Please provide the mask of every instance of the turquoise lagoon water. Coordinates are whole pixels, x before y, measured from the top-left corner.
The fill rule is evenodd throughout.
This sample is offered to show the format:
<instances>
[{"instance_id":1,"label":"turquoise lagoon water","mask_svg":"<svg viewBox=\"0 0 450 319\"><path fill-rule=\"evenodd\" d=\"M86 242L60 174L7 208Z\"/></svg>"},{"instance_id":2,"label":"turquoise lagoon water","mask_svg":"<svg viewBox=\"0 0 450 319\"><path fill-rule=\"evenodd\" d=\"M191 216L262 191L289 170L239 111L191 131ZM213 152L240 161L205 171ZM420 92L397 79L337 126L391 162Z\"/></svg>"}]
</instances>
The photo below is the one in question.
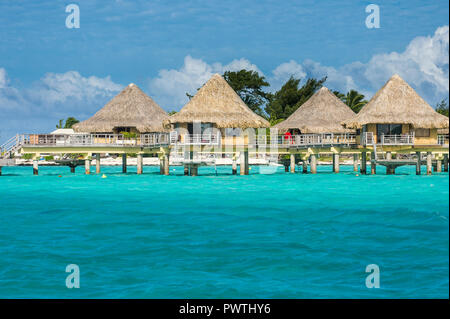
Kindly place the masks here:
<instances>
[{"instance_id":1,"label":"turquoise lagoon water","mask_svg":"<svg viewBox=\"0 0 450 319\"><path fill-rule=\"evenodd\" d=\"M157 167L145 167L144 175L137 175L132 171L125 175L120 172L121 167L105 167L106 180L97 175L84 176L82 166L72 176L67 167L40 167L40 176L32 176L32 167L5 167L0 181L0 297L5 298L369 298L449 298L449 173L415 176L415 167L400 167L395 176L386 176L382 167L376 176L358 176L348 167L341 167L341 174L332 174L330 166L320 166L318 175L288 174L280 170L275 174L258 174L259 167L252 167L250 176L232 176L230 167L218 167L218 177L213 168L200 168L198 177L184 177L181 166L170 172L179 176L159 176ZM68 289L65 285L67 264L77 264L80 268L80 289ZM368 289L365 285L367 264L377 264L380 268L380 289Z\"/></svg>"}]
</instances>

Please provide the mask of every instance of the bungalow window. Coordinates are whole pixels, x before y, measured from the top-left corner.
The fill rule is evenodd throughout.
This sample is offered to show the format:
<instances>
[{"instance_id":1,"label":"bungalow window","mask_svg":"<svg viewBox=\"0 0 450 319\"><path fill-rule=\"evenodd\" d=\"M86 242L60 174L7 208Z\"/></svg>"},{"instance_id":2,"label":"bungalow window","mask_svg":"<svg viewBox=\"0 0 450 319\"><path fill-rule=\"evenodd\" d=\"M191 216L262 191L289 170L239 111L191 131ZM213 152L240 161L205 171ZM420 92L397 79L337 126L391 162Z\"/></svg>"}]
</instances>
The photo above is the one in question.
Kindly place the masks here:
<instances>
[{"instance_id":1,"label":"bungalow window","mask_svg":"<svg viewBox=\"0 0 450 319\"><path fill-rule=\"evenodd\" d=\"M401 135L402 133L402 124L377 124L376 128L377 130L377 138L378 142L381 142L381 136L386 135Z\"/></svg>"},{"instance_id":2,"label":"bungalow window","mask_svg":"<svg viewBox=\"0 0 450 319\"><path fill-rule=\"evenodd\" d=\"M198 123L188 123L187 127L189 134L202 134L206 131L207 133L211 133L213 126L213 124L211 123L200 123L196 122ZM200 132L197 131L200 129Z\"/></svg>"},{"instance_id":3,"label":"bungalow window","mask_svg":"<svg viewBox=\"0 0 450 319\"><path fill-rule=\"evenodd\" d=\"M416 130L415 128L415 136L418 137L430 137L430 129L421 128L417 128Z\"/></svg>"}]
</instances>

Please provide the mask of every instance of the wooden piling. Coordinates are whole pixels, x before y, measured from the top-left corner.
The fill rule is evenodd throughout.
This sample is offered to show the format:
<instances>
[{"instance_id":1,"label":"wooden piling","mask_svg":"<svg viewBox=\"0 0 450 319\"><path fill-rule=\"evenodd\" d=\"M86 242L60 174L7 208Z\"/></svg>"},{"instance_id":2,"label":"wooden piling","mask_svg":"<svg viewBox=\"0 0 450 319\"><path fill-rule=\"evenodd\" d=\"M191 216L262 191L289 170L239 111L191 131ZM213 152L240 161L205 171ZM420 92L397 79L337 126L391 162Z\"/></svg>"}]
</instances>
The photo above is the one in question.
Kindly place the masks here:
<instances>
[{"instance_id":1,"label":"wooden piling","mask_svg":"<svg viewBox=\"0 0 450 319\"><path fill-rule=\"evenodd\" d=\"M416 152L417 157L416 168L416 175L421 175L421 160L422 162L421 152Z\"/></svg>"},{"instance_id":2,"label":"wooden piling","mask_svg":"<svg viewBox=\"0 0 450 319\"><path fill-rule=\"evenodd\" d=\"M232 175L237 175L237 165L236 154L233 154L232 161Z\"/></svg>"},{"instance_id":3,"label":"wooden piling","mask_svg":"<svg viewBox=\"0 0 450 319\"><path fill-rule=\"evenodd\" d=\"M371 174L374 175L376 174L376 159L375 152L371 152Z\"/></svg>"},{"instance_id":4,"label":"wooden piling","mask_svg":"<svg viewBox=\"0 0 450 319\"><path fill-rule=\"evenodd\" d=\"M101 170L100 159L100 153L96 153L96 174L100 174Z\"/></svg>"},{"instance_id":5,"label":"wooden piling","mask_svg":"<svg viewBox=\"0 0 450 319\"><path fill-rule=\"evenodd\" d=\"M170 173L170 168L169 157L166 153L166 155L164 155L164 175L169 175Z\"/></svg>"},{"instance_id":6,"label":"wooden piling","mask_svg":"<svg viewBox=\"0 0 450 319\"><path fill-rule=\"evenodd\" d=\"M317 155L315 154L311 154L310 157L310 170L312 174L316 174L317 172Z\"/></svg>"},{"instance_id":7,"label":"wooden piling","mask_svg":"<svg viewBox=\"0 0 450 319\"><path fill-rule=\"evenodd\" d=\"M441 157L439 157L436 162L437 163L436 166L436 171L437 173L441 173L442 171L442 161Z\"/></svg>"},{"instance_id":8,"label":"wooden piling","mask_svg":"<svg viewBox=\"0 0 450 319\"><path fill-rule=\"evenodd\" d=\"M357 172L358 170L358 164L359 154L355 153L354 155L353 153L353 168L354 172Z\"/></svg>"},{"instance_id":9,"label":"wooden piling","mask_svg":"<svg viewBox=\"0 0 450 319\"><path fill-rule=\"evenodd\" d=\"M432 173L432 152L427 152L427 165L426 163L427 167L427 175L431 175Z\"/></svg>"},{"instance_id":10,"label":"wooden piling","mask_svg":"<svg viewBox=\"0 0 450 319\"><path fill-rule=\"evenodd\" d=\"M122 171L123 173L127 173L127 154L125 153L123 154L122 155Z\"/></svg>"},{"instance_id":11,"label":"wooden piling","mask_svg":"<svg viewBox=\"0 0 450 319\"><path fill-rule=\"evenodd\" d=\"M137 154L137 174L142 174L143 172L143 154Z\"/></svg>"},{"instance_id":12,"label":"wooden piling","mask_svg":"<svg viewBox=\"0 0 450 319\"><path fill-rule=\"evenodd\" d=\"M0 166L0 177L2 174L2 166Z\"/></svg>"},{"instance_id":13,"label":"wooden piling","mask_svg":"<svg viewBox=\"0 0 450 319\"><path fill-rule=\"evenodd\" d=\"M244 161L245 167L245 175L249 175L249 153L247 148L244 152L244 157L245 163Z\"/></svg>"},{"instance_id":14,"label":"wooden piling","mask_svg":"<svg viewBox=\"0 0 450 319\"><path fill-rule=\"evenodd\" d=\"M189 176L189 166L188 165L184 165L184 174L185 176Z\"/></svg>"},{"instance_id":15,"label":"wooden piling","mask_svg":"<svg viewBox=\"0 0 450 319\"><path fill-rule=\"evenodd\" d=\"M448 154L444 154L444 158L443 162L444 168L444 172L448 172L449 170L449 163L448 156L449 156Z\"/></svg>"},{"instance_id":16,"label":"wooden piling","mask_svg":"<svg viewBox=\"0 0 450 319\"><path fill-rule=\"evenodd\" d=\"M360 172L362 174L366 174L367 172L367 167L366 169L367 163L367 154L366 152L362 152L361 155Z\"/></svg>"},{"instance_id":17,"label":"wooden piling","mask_svg":"<svg viewBox=\"0 0 450 319\"><path fill-rule=\"evenodd\" d=\"M192 164L190 170L191 176L197 176L198 174L198 165L196 164Z\"/></svg>"},{"instance_id":18,"label":"wooden piling","mask_svg":"<svg viewBox=\"0 0 450 319\"><path fill-rule=\"evenodd\" d=\"M36 160L33 160L33 175L38 175L38 160L34 159Z\"/></svg>"},{"instance_id":19,"label":"wooden piling","mask_svg":"<svg viewBox=\"0 0 450 319\"><path fill-rule=\"evenodd\" d=\"M290 171L291 173L295 173L295 165L296 167L295 158L295 154L290 154Z\"/></svg>"},{"instance_id":20,"label":"wooden piling","mask_svg":"<svg viewBox=\"0 0 450 319\"><path fill-rule=\"evenodd\" d=\"M90 168L91 160L87 158L86 160L85 158L85 173L86 175L90 175Z\"/></svg>"},{"instance_id":21,"label":"wooden piling","mask_svg":"<svg viewBox=\"0 0 450 319\"><path fill-rule=\"evenodd\" d=\"M248 148L247 150L241 151L240 154L240 175L248 175L249 173L249 168L248 159L249 161L248 154Z\"/></svg>"},{"instance_id":22,"label":"wooden piling","mask_svg":"<svg viewBox=\"0 0 450 319\"><path fill-rule=\"evenodd\" d=\"M338 173L340 172L340 155L337 153L333 153L333 172Z\"/></svg>"}]
</instances>

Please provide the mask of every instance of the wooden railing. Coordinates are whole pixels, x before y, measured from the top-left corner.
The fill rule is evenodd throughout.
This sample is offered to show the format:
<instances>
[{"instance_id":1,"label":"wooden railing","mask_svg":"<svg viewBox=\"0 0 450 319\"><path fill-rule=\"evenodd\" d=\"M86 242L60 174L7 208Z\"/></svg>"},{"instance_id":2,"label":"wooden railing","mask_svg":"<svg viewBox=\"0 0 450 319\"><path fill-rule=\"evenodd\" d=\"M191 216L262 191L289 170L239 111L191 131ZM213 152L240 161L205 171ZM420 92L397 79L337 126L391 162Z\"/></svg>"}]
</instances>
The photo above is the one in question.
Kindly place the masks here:
<instances>
[{"instance_id":1,"label":"wooden railing","mask_svg":"<svg viewBox=\"0 0 450 319\"><path fill-rule=\"evenodd\" d=\"M385 135L383 134L379 136L379 141L375 141L374 136L372 132L364 132L361 141L363 146L376 144L381 145L414 145L414 141L415 137L414 132L407 134L401 134Z\"/></svg>"},{"instance_id":2,"label":"wooden railing","mask_svg":"<svg viewBox=\"0 0 450 319\"><path fill-rule=\"evenodd\" d=\"M27 146L49 146L66 147L89 146L119 146L123 147L134 146L147 147L169 145L169 133L149 133L147 134L141 134L134 137L126 137L121 134L66 134L62 135L52 134L27 134L21 135L22 145Z\"/></svg>"},{"instance_id":3,"label":"wooden railing","mask_svg":"<svg viewBox=\"0 0 450 319\"><path fill-rule=\"evenodd\" d=\"M220 145L221 139L221 134L215 133L217 134L209 134L211 133L203 134L179 134L175 131L170 133L170 144L175 145Z\"/></svg>"},{"instance_id":4,"label":"wooden railing","mask_svg":"<svg viewBox=\"0 0 450 319\"><path fill-rule=\"evenodd\" d=\"M277 135L268 137L266 136L256 136L256 144L261 145L277 145L283 147L298 147L321 146L348 146L356 144L356 138L355 134L347 133L340 134L328 133L321 134L304 134L288 136L284 135Z\"/></svg>"},{"instance_id":5,"label":"wooden railing","mask_svg":"<svg viewBox=\"0 0 450 319\"><path fill-rule=\"evenodd\" d=\"M389 135L384 135L384 134L380 136L380 142L376 144L385 145L414 145L414 133L410 133L412 134Z\"/></svg>"}]
</instances>

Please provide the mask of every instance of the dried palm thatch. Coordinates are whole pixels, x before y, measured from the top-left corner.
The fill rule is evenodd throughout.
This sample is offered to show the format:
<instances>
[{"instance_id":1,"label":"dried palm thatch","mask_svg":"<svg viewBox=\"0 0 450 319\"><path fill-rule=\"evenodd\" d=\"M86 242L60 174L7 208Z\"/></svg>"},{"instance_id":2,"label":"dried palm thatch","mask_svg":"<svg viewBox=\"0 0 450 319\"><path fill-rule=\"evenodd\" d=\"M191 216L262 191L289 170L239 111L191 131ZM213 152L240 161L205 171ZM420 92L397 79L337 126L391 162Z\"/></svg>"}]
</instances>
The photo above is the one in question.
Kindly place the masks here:
<instances>
[{"instance_id":1,"label":"dried palm thatch","mask_svg":"<svg viewBox=\"0 0 450 319\"><path fill-rule=\"evenodd\" d=\"M343 125L348 128L360 128L364 125L369 124L410 124L417 128L449 128L449 119L443 115L438 113L426 102L397 74L391 77L387 82L372 98L362 109L356 116L343 122Z\"/></svg>"},{"instance_id":2,"label":"dried palm thatch","mask_svg":"<svg viewBox=\"0 0 450 319\"><path fill-rule=\"evenodd\" d=\"M205 123L215 123L218 128L252 128L269 127L270 125L267 121L252 111L242 100L239 96L219 74L214 74L203 86L189 102L177 113L169 117L164 123L166 127L176 123L191 123L195 121L199 121Z\"/></svg>"},{"instance_id":3,"label":"dried palm thatch","mask_svg":"<svg viewBox=\"0 0 450 319\"><path fill-rule=\"evenodd\" d=\"M276 128L282 131L293 129L298 129L303 133L347 133L354 132L353 130L344 128L341 124L341 122L354 116L355 114L352 110L331 92L326 87L322 87L304 103L290 116L284 121L274 126Z\"/></svg>"},{"instance_id":4,"label":"dried palm thatch","mask_svg":"<svg viewBox=\"0 0 450 319\"><path fill-rule=\"evenodd\" d=\"M152 99L147 95L135 84L131 83L122 91L110 101L101 109L90 118L73 126L75 132L96 132L100 133L113 132L114 127L135 127L140 133L149 132L160 132L165 131L162 125L163 120L168 119L168 114Z\"/></svg>"}]
</instances>

